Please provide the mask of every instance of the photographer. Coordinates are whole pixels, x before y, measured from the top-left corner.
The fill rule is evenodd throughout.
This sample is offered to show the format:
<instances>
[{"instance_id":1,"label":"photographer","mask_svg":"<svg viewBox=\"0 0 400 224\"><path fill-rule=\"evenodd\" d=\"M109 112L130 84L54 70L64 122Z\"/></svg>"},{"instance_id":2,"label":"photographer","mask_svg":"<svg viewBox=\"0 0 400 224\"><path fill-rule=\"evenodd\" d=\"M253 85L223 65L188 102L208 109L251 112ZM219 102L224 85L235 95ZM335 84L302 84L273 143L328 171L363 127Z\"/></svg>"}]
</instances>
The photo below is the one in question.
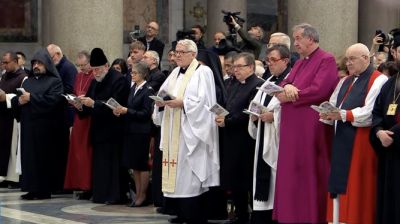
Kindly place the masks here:
<instances>
[{"instance_id":1,"label":"photographer","mask_svg":"<svg viewBox=\"0 0 400 224\"><path fill-rule=\"evenodd\" d=\"M263 37L263 31L261 27L257 26L253 26L249 29L247 33L244 30L237 22L234 18L233 16L230 16L231 20L230 20L229 24L233 26L242 39L242 41L238 43L239 49L244 52L254 53L255 58L259 58L260 53L261 51L262 45L261 41Z\"/></svg>"}]
</instances>

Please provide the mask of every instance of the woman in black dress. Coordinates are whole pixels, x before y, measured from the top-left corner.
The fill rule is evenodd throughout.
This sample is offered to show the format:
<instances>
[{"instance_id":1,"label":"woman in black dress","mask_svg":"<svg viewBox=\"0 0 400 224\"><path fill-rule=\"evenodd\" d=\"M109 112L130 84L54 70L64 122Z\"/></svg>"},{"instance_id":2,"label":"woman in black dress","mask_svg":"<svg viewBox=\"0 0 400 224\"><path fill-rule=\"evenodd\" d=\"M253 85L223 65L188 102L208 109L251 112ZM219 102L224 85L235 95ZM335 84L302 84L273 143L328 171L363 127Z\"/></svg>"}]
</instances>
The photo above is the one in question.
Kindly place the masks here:
<instances>
[{"instance_id":1,"label":"woman in black dress","mask_svg":"<svg viewBox=\"0 0 400 224\"><path fill-rule=\"evenodd\" d=\"M151 129L151 117L153 109L153 101L148 97L154 94L154 90L146 83L145 79L148 74L148 68L146 64L142 62L140 62L133 65L131 73L134 84L131 88L127 104L127 107L120 106L113 111L116 116L122 116L125 118L124 145L122 159L123 165L129 169L133 169L133 173L135 182L136 194L136 201L130 206L137 207L144 206L146 203L146 194L149 181L149 167L148 163L149 157L150 133Z\"/></svg>"}]
</instances>

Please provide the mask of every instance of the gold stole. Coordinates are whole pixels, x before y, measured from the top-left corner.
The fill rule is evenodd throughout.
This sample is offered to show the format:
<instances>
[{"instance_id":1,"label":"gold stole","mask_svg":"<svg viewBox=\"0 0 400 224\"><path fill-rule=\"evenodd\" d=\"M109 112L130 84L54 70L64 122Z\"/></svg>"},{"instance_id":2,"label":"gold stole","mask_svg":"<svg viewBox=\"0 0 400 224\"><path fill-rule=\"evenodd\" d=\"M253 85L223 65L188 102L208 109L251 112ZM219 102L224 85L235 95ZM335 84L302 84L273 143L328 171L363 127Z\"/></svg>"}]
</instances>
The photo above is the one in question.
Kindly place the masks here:
<instances>
[{"instance_id":1,"label":"gold stole","mask_svg":"<svg viewBox=\"0 0 400 224\"><path fill-rule=\"evenodd\" d=\"M164 111L162 131L163 137L161 144L163 152L162 169L162 192L173 193L175 192L178 159L179 147L180 132L181 120L181 114L182 108L170 108L167 106L165 106ZM182 79L179 86L176 86L176 83L179 72L173 76L170 80L168 84L168 92L172 93L174 89L179 88L176 97L178 99L183 99L186 87L191 78L199 64L195 58L189 66ZM172 129L170 126L170 117L172 113L173 118L172 125ZM172 130L172 136L169 135Z\"/></svg>"}]
</instances>

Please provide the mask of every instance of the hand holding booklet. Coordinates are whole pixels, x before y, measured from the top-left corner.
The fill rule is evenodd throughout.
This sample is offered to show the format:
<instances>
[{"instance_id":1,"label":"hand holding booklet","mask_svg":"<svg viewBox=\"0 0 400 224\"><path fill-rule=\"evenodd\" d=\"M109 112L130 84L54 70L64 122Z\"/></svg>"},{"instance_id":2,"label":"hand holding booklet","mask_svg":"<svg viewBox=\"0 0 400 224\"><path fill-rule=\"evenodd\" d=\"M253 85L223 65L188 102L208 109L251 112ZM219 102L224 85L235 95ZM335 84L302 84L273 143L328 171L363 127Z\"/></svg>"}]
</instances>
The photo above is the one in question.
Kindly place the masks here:
<instances>
[{"instance_id":1,"label":"hand holding booklet","mask_svg":"<svg viewBox=\"0 0 400 224\"><path fill-rule=\"evenodd\" d=\"M60 94L63 96L69 101L72 101L76 103L81 103L80 99L76 96L72 94Z\"/></svg>"},{"instance_id":2,"label":"hand holding booklet","mask_svg":"<svg viewBox=\"0 0 400 224\"><path fill-rule=\"evenodd\" d=\"M284 88L280 87L282 86L279 86L272 82L268 81L267 81L259 88L258 89L264 92L269 95L273 95L272 94L284 91Z\"/></svg>"},{"instance_id":3,"label":"hand holding booklet","mask_svg":"<svg viewBox=\"0 0 400 224\"><path fill-rule=\"evenodd\" d=\"M250 115L254 115L258 117L262 114L268 111L266 107L257 102L253 101L252 100L249 106L249 109L245 109L243 112Z\"/></svg>"},{"instance_id":4,"label":"hand holding booklet","mask_svg":"<svg viewBox=\"0 0 400 224\"><path fill-rule=\"evenodd\" d=\"M111 109L113 110L120 106L121 106L116 100L111 97L110 99L105 102L102 102Z\"/></svg>"},{"instance_id":5,"label":"hand holding booklet","mask_svg":"<svg viewBox=\"0 0 400 224\"><path fill-rule=\"evenodd\" d=\"M153 99L155 101L163 103L166 101L176 99L176 97L175 97L171 94L164 90L160 90L158 94L156 95L158 96L149 96L149 98Z\"/></svg>"},{"instance_id":6,"label":"hand holding booklet","mask_svg":"<svg viewBox=\"0 0 400 224\"><path fill-rule=\"evenodd\" d=\"M215 115L224 117L228 115L229 113L229 111L228 111L220 105L216 103L216 104L212 105L214 106L208 107L205 105L203 106L209 111L215 114Z\"/></svg>"},{"instance_id":7,"label":"hand holding booklet","mask_svg":"<svg viewBox=\"0 0 400 224\"><path fill-rule=\"evenodd\" d=\"M312 105L311 104L311 108L320 113L325 113L336 112L340 111L340 109L334 106L334 105L327 101L324 102L319 105L320 106Z\"/></svg>"}]
</instances>

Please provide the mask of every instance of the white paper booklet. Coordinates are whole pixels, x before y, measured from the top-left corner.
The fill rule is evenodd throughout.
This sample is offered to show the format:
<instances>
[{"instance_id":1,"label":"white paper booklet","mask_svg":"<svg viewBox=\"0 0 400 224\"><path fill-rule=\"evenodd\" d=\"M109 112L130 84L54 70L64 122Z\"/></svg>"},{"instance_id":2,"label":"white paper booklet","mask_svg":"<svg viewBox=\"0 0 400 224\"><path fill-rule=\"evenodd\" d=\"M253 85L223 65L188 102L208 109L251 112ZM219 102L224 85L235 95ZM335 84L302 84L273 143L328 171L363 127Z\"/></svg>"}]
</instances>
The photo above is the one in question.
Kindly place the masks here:
<instances>
[{"instance_id":1,"label":"white paper booklet","mask_svg":"<svg viewBox=\"0 0 400 224\"><path fill-rule=\"evenodd\" d=\"M268 112L267 107L266 107L259 103L254 101L251 101L250 106L249 104L249 109L245 109L243 112L250 115L254 115L258 117L259 116L263 113Z\"/></svg>"},{"instance_id":2,"label":"white paper booklet","mask_svg":"<svg viewBox=\"0 0 400 224\"><path fill-rule=\"evenodd\" d=\"M108 101L107 99L107 102L102 102L111 109L113 110L121 105L116 101L116 100L111 97Z\"/></svg>"},{"instance_id":3,"label":"white paper booklet","mask_svg":"<svg viewBox=\"0 0 400 224\"><path fill-rule=\"evenodd\" d=\"M311 108L320 113L324 113L335 112L340 111L340 109L334 106L334 105L327 101L326 101L322 103L318 106L314 105L311 105Z\"/></svg>"},{"instance_id":4,"label":"white paper booklet","mask_svg":"<svg viewBox=\"0 0 400 224\"><path fill-rule=\"evenodd\" d=\"M60 94L63 96L69 101L73 101L77 103L81 103L80 99L76 96L72 94Z\"/></svg>"},{"instance_id":5,"label":"white paper booklet","mask_svg":"<svg viewBox=\"0 0 400 224\"><path fill-rule=\"evenodd\" d=\"M161 102L163 103L168 100L176 99L176 97L172 96L174 95L168 93L168 92L164 90L160 90L157 95L158 96L149 96L149 98L153 99L155 101Z\"/></svg>"},{"instance_id":6,"label":"white paper booklet","mask_svg":"<svg viewBox=\"0 0 400 224\"><path fill-rule=\"evenodd\" d=\"M218 116L223 116L223 117L228 115L230 113L227 110L220 105L218 104L214 104L213 106L209 107L208 108L205 104L206 109L211 112Z\"/></svg>"},{"instance_id":7,"label":"white paper booklet","mask_svg":"<svg viewBox=\"0 0 400 224\"><path fill-rule=\"evenodd\" d=\"M268 94L269 95L271 95L275 93L284 91L284 89L280 86L279 86L272 82L266 81L267 82L260 87L258 89Z\"/></svg>"}]
</instances>

